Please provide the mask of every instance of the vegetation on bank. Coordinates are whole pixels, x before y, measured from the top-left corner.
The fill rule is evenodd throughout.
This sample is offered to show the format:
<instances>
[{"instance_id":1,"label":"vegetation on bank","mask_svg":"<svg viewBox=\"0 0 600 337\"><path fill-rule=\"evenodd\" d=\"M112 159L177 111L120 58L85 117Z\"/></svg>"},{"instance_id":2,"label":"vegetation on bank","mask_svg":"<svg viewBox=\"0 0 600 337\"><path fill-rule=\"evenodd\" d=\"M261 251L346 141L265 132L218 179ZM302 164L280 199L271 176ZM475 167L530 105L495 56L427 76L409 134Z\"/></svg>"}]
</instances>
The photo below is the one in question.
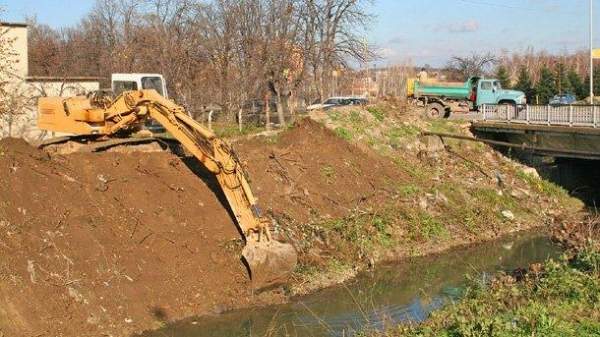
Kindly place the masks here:
<instances>
[{"instance_id":1,"label":"vegetation on bank","mask_svg":"<svg viewBox=\"0 0 600 337\"><path fill-rule=\"evenodd\" d=\"M548 261L542 266L532 266L523 278L506 275L499 276L489 285L473 282L465 291L461 300L433 313L427 321L420 325L410 326L402 326L373 335L391 337L437 337L441 336L464 337L486 336L490 337L519 336L600 336L600 250L588 248L577 253L572 259L563 258L559 261Z\"/></svg>"},{"instance_id":2,"label":"vegetation on bank","mask_svg":"<svg viewBox=\"0 0 600 337\"><path fill-rule=\"evenodd\" d=\"M389 181L386 192L391 196L378 207L356 208L343 218L321 219L317 216L313 222L295 226L308 237L316 239L304 241L305 252L318 251L319 257L302 260L302 265L295 276L301 286L319 284L321 278L327 279L326 283L354 275L358 266L384 259L422 255L454 246L493 238L501 234L543 225L559 215L568 216L583 206L580 202L570 197L565 190L526 171L524 167L482 144L452 139L430 145L420 136L423 131L469 134L465 121L431 120L412 115L395 106L379 105L365 109L354 107L332 110L311 116L324 124L340 138L389 158L409 177L408 181ZM320 173L328 184L335 185L336 173L332 167L324 165ZM294 289L292 293L304 293L304 289Z\"/></svg>"}]
</instances>

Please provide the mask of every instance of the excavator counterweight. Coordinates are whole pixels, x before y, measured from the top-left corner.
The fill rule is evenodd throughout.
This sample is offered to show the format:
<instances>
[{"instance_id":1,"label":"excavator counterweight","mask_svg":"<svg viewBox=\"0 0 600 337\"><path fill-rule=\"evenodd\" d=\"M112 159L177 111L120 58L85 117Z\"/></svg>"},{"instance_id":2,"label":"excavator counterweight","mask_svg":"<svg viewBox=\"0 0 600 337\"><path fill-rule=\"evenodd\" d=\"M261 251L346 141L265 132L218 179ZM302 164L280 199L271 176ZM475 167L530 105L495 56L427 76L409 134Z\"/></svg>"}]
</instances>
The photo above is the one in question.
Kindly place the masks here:
<instances>
[{"instance_id":1,"label":"excavator counterweight","mask_svg":"<svg viewBox=\"0 0 600 337\"><path fill-rule=\"evenodd\" d=\"M39 99L38 127L45 130L73 134L77 136L87 135L110 136L137 128L149 119L158 122L188 151L196 157L217 179L246 242L242 254L249 268L254 288L259 289L285 282L297 264L297 254L292 245L274 240L270 230L270 220L262 216L241 164L229 145L217 137L213 132L191 118L182 107L163 97L154 90L126 91L109 103L97 104L93 98L79 97L66 98L52 97L44 97Z\"/></svg>"}]
</instances>

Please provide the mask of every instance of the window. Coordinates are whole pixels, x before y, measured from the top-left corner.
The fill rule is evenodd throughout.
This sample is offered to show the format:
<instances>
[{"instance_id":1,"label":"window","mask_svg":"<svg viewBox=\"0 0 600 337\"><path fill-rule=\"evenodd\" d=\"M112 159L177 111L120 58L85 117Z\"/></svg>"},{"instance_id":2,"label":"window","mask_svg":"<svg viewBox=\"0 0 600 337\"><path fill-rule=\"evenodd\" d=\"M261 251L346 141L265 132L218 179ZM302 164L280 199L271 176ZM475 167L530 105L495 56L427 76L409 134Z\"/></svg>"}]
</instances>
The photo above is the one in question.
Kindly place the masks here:
<instances>
[{"instance_id":1,"label":"window","mask_svg":"<svg viewBox=\"0 0 600 337\"><path fill-rule=\"evenodd\" d=\"M486 81L487 82L482 82L481 85L481 90L492 90L492 82Z\"/></svg>"},{"instance_id":2,"label":"window","mask_svg":"<svg viewBox=\"0 0 600 337\"><path fill-rule=\"evenodd\" d=\"M143 77L141 80L142 85L142 89L153 89L157 91L161 96L164 96L163 87L162 81L160 77Z\"/></svg>"},{"instance_id":3,"label":"window","mask_svg":"<svg viewBox=\"0 0 600 337\"><path fill-rule=\"evenodd\" d=\"M325 101L324 104L332 104L336 105L339 104L339 99L329 99Z\"/></svg>"},{"instance_id":4,"label":"window","mask_svg":"<svg viewBox=\"0 0 600 337\"><path fill-rule=\"evenodd\" d=\"M502 86L500 82L499 81L495 81L494 83L494 87L499 90L502 89Z\"/></svg>"},{"instance_id":5,"label":"window","mask_svg":"<svg viewBox=\"0 0 600 337\"><path fill-rule=\"evenodd\" d=\"M115 96L119 96L121 94L125 91L131 91L138 90L137 83L134 81L114 81L113 84L114 86L113 91L114 89L114 94Z\"/></svg>"}]
</instances>

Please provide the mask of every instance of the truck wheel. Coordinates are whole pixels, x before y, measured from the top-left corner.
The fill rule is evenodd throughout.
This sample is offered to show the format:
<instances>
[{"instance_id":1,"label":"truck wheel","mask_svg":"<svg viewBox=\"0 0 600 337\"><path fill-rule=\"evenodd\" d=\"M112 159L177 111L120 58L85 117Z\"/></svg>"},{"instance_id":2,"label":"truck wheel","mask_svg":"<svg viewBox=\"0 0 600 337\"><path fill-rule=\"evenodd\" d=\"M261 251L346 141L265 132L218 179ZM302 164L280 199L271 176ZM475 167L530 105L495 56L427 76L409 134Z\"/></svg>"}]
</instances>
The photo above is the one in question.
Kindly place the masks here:
<instances>
[{"instance_id":1,"label":"truck wheel","mask_svg":"<svg viewBox=\"0 0 600 337\"><path fill-rule=\"evenodd\" d=\"M435 118L445 118L447 113L445 108L442 104L436 103L431 103L426 106L426 113L428 117Z\"/></svg>"}]
</instances>

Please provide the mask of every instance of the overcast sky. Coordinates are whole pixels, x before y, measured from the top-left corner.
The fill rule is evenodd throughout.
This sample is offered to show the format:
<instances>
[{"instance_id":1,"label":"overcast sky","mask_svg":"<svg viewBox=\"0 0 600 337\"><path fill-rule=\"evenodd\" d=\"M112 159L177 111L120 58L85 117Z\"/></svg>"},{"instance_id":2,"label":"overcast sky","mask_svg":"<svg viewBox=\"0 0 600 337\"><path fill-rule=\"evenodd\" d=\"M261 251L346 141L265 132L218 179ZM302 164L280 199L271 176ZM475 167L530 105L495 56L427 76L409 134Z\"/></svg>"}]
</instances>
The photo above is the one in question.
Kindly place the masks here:
<instances>
[{"instance_id":1,"label":"overcast sky","mask_svg":"<svg viewBox=\"0 0 600 337\"><path fill-rule=\"evenodd\" d=\"M430 64L435 66L445 64L450 56L466 54L475 51L500 53L504 50L509 51L521 51L528 47L555 53L566 53L587 48L588 43L589 7L589 0L375 0L371 11L376 16L369 33L369 42L379 46L385 58L380 64L401 62L408 59L418 65ZM2 19L6 21L21 21L27 16L37 16L39 22L56 27L73 25L93 7L94 0L0 0L0 7L4 7L5 12ZM600 26L600 5L597 5L595 19ZM600 47L600 31L598 31L596 45Z\"/></svg>"}]
</instances>

